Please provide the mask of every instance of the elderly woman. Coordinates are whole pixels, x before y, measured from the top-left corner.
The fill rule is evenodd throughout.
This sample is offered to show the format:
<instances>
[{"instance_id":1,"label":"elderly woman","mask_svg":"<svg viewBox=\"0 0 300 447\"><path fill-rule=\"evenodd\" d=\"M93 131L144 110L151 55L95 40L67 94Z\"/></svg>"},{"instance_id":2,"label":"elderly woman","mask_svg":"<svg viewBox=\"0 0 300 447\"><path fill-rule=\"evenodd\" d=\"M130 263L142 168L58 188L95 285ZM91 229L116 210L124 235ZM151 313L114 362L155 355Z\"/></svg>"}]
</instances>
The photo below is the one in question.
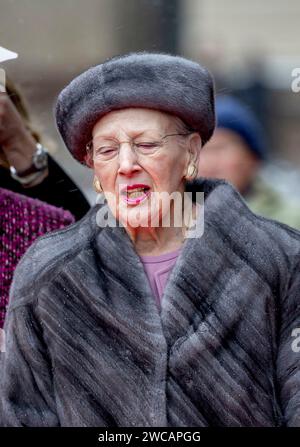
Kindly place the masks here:
<instances>
[{"instance_id":1,"label":"elderly woman","mask_svg":"<svg viewBox=\"0 0 300 447\"><path fill-rule=\"evenodd\" d=\"M214 128L214 104L213 83L209 73L198 64L180 57L161 54L137 53L114 58L88 70L70 83L59 96L56 112L58 126L68 148L76 159L95 169L95 186L106 200L99 203L78 223L39 239L31 248L18 266L12 288L6 328L7 336L1 387L2 425L21 426L300 426L300 355L296 336L300 323L300 233L284 225L253 214L235 189L224 180L195 179L197 161L201 147L209 140ZM163 225L165 197L175 193L182 197L181 210L183 215L184 192L204 193L204 206L191 196L190 221L182 219L181 227L174 223L180 212L174 212L169 225ZM190 237L189 223L202 221L204 208L204 229ZM169 212L176 208L172 201Z\"/></svg>"}]
</instances>

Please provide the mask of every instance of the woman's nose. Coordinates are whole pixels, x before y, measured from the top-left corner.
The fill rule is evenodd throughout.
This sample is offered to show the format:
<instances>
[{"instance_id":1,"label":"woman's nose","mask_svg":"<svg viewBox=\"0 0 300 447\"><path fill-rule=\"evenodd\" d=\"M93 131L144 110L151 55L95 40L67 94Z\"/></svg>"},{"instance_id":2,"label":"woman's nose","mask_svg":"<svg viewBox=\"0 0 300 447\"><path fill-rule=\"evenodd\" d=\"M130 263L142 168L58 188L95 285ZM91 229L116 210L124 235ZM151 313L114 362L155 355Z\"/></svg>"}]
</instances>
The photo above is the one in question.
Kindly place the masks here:
<instances>
[{"instance_id":1,"label":"woman's nose","mask_svg":"<svg viewBox=\"0 0 300 447\"><path fill-rule=\"evenodd\" d=\"M119 166L118 173L120 174L127 175L127 176L140 169L141 169L137 162L137 156L135 152L129 143L126 142L121 144L119 152Z\"/></svg>"}]
</instances>

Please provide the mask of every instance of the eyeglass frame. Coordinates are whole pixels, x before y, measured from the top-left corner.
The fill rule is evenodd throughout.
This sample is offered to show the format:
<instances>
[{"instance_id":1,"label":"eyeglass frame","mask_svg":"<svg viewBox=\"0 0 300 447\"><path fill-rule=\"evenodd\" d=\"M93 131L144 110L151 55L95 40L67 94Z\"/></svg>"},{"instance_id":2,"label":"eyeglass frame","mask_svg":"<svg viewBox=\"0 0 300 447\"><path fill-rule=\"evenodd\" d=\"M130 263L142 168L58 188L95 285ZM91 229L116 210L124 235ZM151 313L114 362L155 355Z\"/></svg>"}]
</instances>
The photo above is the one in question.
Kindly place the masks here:
<instances>
[{"instance_id":1,"label":"eyeglass frame","mask_svg":"<svg viewBox=\"0 0 300 447\"><path fill-rule=\"evenodd\" d=\"M169 134L162 136L158 142L158 140L152 141L143 141L138 144L145 143L160 143L159 147L162 147L164 139L171 136L187 136L192 134L196 132L195 131L191 131L187 133L179 133ZM107 138L107 140L111 140L116 142L118 145L118 150L117 154L119 153L121 145L125 143L129 143L131 147L131 148L135 153L136 155L136 151L133 148L134 143L133 139L132 139L128 141L122 141L116 140L113 138ZM90 140L86 145L86 149L89 154L89 150L93 150L92 146L93 144L93 140ZM107 161L112 161L115 157L114 155L111 159L107 159Z\"/></svg>"}]
</instances>

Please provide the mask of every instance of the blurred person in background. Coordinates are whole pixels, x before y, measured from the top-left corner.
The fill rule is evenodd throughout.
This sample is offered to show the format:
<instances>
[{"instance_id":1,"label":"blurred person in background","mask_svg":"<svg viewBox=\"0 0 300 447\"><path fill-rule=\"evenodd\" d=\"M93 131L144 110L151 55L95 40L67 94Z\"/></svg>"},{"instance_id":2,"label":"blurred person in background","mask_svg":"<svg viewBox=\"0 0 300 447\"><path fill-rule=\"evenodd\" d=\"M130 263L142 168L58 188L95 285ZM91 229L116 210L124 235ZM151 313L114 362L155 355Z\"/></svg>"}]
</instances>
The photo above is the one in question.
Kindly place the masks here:
<instances>
[{"instance_id":1,"label":"blurred person in background","mask_svg":"<svg viewBox=\"0 0 300 447\"><path fill-rule=\"evenodd\" d=\"M27 111L21 97L12 82L8 80L6 84L6 93L0 92L0 323L1 335L3 339L3 328L7 309L10 287L16 265L29 247L38 237L55 230L60 229L74 222L75 218L68 209L74 210L79 220L89 208L88 203L76 186L50 156L45 153L33 160L34 153L39 147L40 137L32 128ZM25 176L13 176L9 168L13 165ZM33 161L39 162L41 166L32 166ZM41 200L43 200L53 204L51 205Z\"/></svg>"},{"instance_id":2,"label":"blurred person in background","mask_svg":"<svg viewBox=\"0 0 300 447\"><path fill-rule=\"evenodd\" d=\"M143 52L114 57L80 74L60 93L56 108L56 122L66 145L73 157L93 170L95 187L101 199L81 220L67 228L39 238L29 249L16 269L5 326L7 340L0 379L0 426L131 426L300 426L300 357L292 351L292 329L300 326L300 233L290 227L254 214L233 186L224 180L197 178L198 153L212 135L215 123L213 81L210 73L197 63L178 56ZM192 220L200 232L190 234ZM190 206L184 216L186 195Z\"/></svg>"},{"instance_id":3,"label":"blurred person in background","mask_svg":"<svg viewBox=\"0 0 300 447\"><path fill-rule=\"evenodd\" d=\"M198 165L198 172L200 176L225 179L233 184L244 197L250 208L256 213L279 221L300 229L300 206L282 195L263 179L262 168L268 161L269 152L267 148L266 136L263 128L250 109L243 103L234 97L222 95L216 98L217 127L211 139L201 152Z\"/></svg>"},{"instance_id":4,"label":"blurred person in background","mask_svg":"<svg viewBox=\"0 0 300 447\"><path fill-rule=\"evenodd\" d=\"M22 97L11 80L7 79L6 86L6 92L0 92L0 187L31 197L68 210L74 215L77 220L84 216L90 207L89 203L77 186L45 149L40 143L40 136L33 128Z\"/></svg>"}]
</instances>

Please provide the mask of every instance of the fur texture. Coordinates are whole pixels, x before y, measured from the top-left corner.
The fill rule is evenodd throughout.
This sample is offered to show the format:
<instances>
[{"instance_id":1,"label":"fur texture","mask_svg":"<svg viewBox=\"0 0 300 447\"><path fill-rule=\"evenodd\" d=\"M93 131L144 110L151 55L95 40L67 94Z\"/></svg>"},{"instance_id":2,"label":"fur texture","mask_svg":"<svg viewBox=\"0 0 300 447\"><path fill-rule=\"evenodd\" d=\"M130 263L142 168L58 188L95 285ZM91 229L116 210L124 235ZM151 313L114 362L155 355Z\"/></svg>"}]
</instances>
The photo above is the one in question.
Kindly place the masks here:
<instances>
[{"instance_id":1,"label":"fur texture","mask_svg":"<svg viewBox=\"0 0 300 447\"><path fill-rule=\"evenodd\" d=\"M164 291L161 314L157 307L140 260L124 228L99 228L96 224L97 205L80 221L67 228L40 238L29 250L17 268L6 323L7 343L1 371L1 424L7 426L295 426L300 426L300 355L292 350L292 330L300 327L300 233L289 227L253 214L237 192L225 181L196 180L187 189L205 192L205 229L202 238L186 240Z\"/></svg>"},{"instance_id":2,"label":"fur texture","mask_svg":"<svg viewBox=\"0 0 300 447\"><path fill-rule=\"evenodd\" d=\"M55 110L57 126L68 149L77 160L83 163L86 153L86 145L91 139L92 128L102 116L111 111L128 107L142 107L160 110L173 114L179 117L200 134L204 145L211 136L215 126L214 103L214 90L212 77L207 70L197 63L181 57L166 54L144 53L132 53L127 55L112 58L101 64L91 68L74 79L59 95Z\"/></svg>"}]
</instances>

